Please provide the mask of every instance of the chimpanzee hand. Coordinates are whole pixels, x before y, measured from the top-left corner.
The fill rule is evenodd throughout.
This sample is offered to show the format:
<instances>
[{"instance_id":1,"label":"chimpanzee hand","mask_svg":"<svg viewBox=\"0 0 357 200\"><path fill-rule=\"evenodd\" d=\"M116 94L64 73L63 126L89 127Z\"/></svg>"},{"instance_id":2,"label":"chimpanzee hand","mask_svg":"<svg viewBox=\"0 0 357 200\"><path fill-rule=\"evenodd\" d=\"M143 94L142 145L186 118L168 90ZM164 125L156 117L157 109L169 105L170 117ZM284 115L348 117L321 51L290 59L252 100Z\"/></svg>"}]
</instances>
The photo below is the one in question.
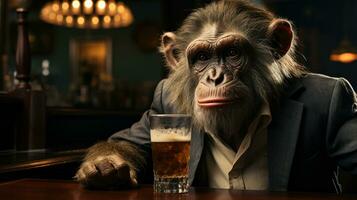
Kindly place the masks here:
<instances>
[{"instance_id":1,"label":"chimpanzee hand","mask_svg":"<svg viewBox=\"0 0 357 200\"><path fill-rule=\"evenodd\" d=\"M106 156L100 156L92 160L87 160L81 165L74 178L86 187L88 188L109 189L123 187L132 187L137 185L136 172L130 168L126 161L119 156L114 154Z\"/></svg>"}]
</instances>

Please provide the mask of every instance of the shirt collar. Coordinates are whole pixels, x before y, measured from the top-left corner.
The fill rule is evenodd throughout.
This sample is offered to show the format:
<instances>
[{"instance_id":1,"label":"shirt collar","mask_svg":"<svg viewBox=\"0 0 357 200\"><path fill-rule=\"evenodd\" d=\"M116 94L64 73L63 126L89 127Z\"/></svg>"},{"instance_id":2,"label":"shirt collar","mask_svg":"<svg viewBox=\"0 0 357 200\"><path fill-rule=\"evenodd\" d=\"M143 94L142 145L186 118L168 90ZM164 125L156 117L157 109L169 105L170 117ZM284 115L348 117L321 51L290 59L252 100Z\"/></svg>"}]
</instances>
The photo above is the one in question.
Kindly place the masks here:
<instances>
[{"instance_id":1,"label":"shirt collar","mask_svg":"<svg viewBox=\"0 0 357 200\"><path fill-rule=\"evenodd\" d=\"M262 103L261 108L258 113L249 126L245 135L242 142L243 144L243 141L248 140L248 146L249 146L251 142L251 138L257 133L267 128L270 123L272 119L270 107L267 101L265 99ZM208 134L213 140L216 144L218 144L222 145L231 150L222 140L213 133L208 132Z\"/></svg>"}]
</instances>

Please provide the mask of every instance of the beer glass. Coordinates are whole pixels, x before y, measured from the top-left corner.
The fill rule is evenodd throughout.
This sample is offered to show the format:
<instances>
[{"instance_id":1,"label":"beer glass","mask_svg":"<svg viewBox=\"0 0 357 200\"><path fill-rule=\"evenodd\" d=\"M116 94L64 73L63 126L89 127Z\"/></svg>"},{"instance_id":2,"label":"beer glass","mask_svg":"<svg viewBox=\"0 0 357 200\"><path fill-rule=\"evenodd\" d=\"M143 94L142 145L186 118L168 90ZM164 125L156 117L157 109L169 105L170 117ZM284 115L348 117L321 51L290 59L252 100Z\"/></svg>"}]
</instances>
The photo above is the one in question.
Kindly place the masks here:
<instances>
[{"instance_id":1,"label":"beer glass","mask_svg":"<svg viewBox=\"0 0 357 200\"><path fill-rule=\"evenodd\" d=\"M190 154L191 128L191 119L190 115L180 114L152 114L150 117L150 130L152 154L154 178L154 192L173 193L183 193L188 192L189 185L188 180L188 171L189 173L188 165Z\"/></svg>"}]
</instances>

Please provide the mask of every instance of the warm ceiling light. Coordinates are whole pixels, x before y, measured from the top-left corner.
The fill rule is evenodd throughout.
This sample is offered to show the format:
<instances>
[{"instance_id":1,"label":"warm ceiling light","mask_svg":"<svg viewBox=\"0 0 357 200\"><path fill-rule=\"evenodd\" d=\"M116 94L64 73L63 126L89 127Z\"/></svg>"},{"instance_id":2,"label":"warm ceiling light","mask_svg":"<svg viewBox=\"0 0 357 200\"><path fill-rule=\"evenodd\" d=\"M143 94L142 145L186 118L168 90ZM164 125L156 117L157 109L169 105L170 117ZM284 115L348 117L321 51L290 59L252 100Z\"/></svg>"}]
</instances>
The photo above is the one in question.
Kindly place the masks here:
<instances>
[{"instance_id":1,"label":"warm ceiling light","mask_svg":"<svg viewBox=\"0 0 357 200\"><path fill-rule=\"evenodd\" d=\"M91 28L111 28L124 27L130 25L133 21L133 16L130 9L123 3L115 0L55 0L45 4L40 13L40 18L46 22L57 25L70 26L68 27Z\"/></svg>"},{"instance_id":2,"label":"warm ceiling light","mask_svg":"<svg viewBox=\"0 0 357 200\"><path fill-rule=\"evenodd\" d=\"M103 0L99 0L97 3L97 8L100 9L105 9L106 5L106 2Z\"/></svg>"},{"instance_id":3,"label":"warm ceiling light","mask_svg":"<svg viewBox=\"0 0 357 200\"><path fill-rule=\"evenodd\" d=\"M53 11L57 12L59 9L59 4L57 3L53 3L52 6Z\"/></svg>"},{"instance_id":4,"label":"warm ceiling light","mask_svg":"<svg viewBox=\"0 0 357 200\"><path fill-rule=\"evenodd\" d=\"M63 15L57 15L56 18L58 23L62 23L63 21Z\"/></svg>"},{"instance_id":5,"label":"warm ceiling light","mask_svg":"<svg viewBox=\"0 0 357 200\"><path fill-rule=\"evenodd\" d=\"M67 1L63 1L65 2L62 2L62 6L60 7L62 7L62 11L63 13L67 13L69 9L70 6L68 2Z\"/></svg>"},{"instance_id":6,"label":"warm ceiling light","mask_svg":"<svg viewBox=\"0 0 357 200\"><path fill-rule=\"evenodd\" d=\"M78 25L82 26L82 24L83 26L85 22L85 18L82 16L81 16L77 18L77 21Z\"/></svg>"},{"instance_id":7,"label":"warm ceiling light","mask_svg":"<svg viewBox=\"0 0 357 200\"><path fill-rule=\"evenodd\" d=\"M84 1L84 5L83 12L86 14L91 14L93 11L93 1L91 0L86 0Z\"/></svg>"},{"instance_id":8,"label":"warm ceiling light","mask_svg":"<svg viewBox=\"0 0 357 200\"><path fill-rule=\"evenodd\" d=\"M84 3L84 7L86 8L90 8L94 5L93 4L92 0L85 0Z\"/></svg>"},{"instance_id":9,"label":"warm ceiling light","mask_svg":"<svg viewBox=\"0 0 357 200\"><path fill-rule=\"evenodd\" d=\"M336 50L334 50L330 56L330 60L332 61L344 63L350 63L357 60L357 51L350 43L348 39L343 39L339 45Z\"/></svg>"},{"instance_id":10,"label":"warm ceiling light","mask_svg":"<svg viewBox=\"0 0 357 200\"><path fill-rule=\"evenodd\" d=\"M71 16L67 16L65 19L66 23L68 26L72 26L73 22L73 17Z\"/></svg>"},{"instance_id":11,"label":"warm ceiling light","mask_svg":"<svg viewBox=\"0 0 357 200\"><path fill-rule=\"evenodd\" d=\"M111 18L109 16L105 16L103 19L104 23L109 24L111 22Z\"/></svg>"},{"instance_id":12,"label":"warm ceiling light","mask_svg":"<svg viewBox=\"0 0 357 200\"><path fill-rule=\"evenodd\" d=\"M111 25L111 21L112 21L110 16L105 16L103 19L103 26L105 27L109 27Z\"/></svg>"},{"instance_id":13,"label":"warm ceiling light","mask_svg":"<svg viewBox=\"0 0 357 200\"><path fill-rule=\"evenodd\" d=\"M54 13L50 13L48 16L48 19L50 22L54 22L55 18L56 20L56 15Z\"/></svg>"},{"instance_id":14,"label":"warm ceiling light","mask_svg":"<svg viewBox=\"0 0 357 200\"><path fill-rule=\"evenodd\" d=\"M48 8L44 9L41 10L41 15L48 15L50 13L50 9Z\"/></svg>"},{"instance_id":15,"label":"warm ceiling light","mask_svg":"<svg viewBox=\"0 0 357 200\"><path fill-rule=\"evenodd\" d=\"M97 25L99 22L99 18L97 16L93 16L91 20L93 25Z\"/></svg>"},{"instance_id":16,"label":"warm ceiling light","mask_svg":"<svg viewBox=\"0 0 357 200\"><path fill-rule=\"evenodd\" d=\"M114 1L110 1L108 7L110 16L111 15L115 15L117 6L116 7L116 3Z\"/></svg>"},{"instance_id":17,"label":"warm ceiling light","mask_svg":"<svg viewBox=\"0 0 357 200\"><path fill-rule=\"evenodd\" d=\"M96 9L97 14L102 15L104 15L106 11L105 9L106 7L106 2L103 0L99 0L98 2L97 0Z\"/></svg>"},{"instance_id":18,"label":"warm ceiling light","mask_svg":"<svg viewBox=\"0 0 357 200\"><path fill-rule=\"evenodd\" d=\"M73 0L72 2L72 6L75 10L76 9L80 8L80 4L79 0Z\"/></svg>"},{"instance_id":19,"label":"warm ceiling light","mask_svg":"<svg viewBox=\"0 0 357 200\"><path fill-rule=\"evenodd\" d=\"M98 17L97 16L93 16L91 19L91 27L94 28L98 28L99 26L99 22L100 22Z\"/></svg>"},{"instance_id":20,"label":"warm ceiling light","mask_svg":"<svg viewBox=\"0 0 357 200\"><path fill-rule=\"evenodd\" d=\"M332 54L330 57L331 60L333 61L345 63L350 63L356 60L357 58L357 54L355 53L343 53L341 54Z\"/></svg>"},{"instance_id":21,"label":"warm ceiling light","mask_svg":"<svg viewBox=\"0 0 357 200\"><path fill-rule=\"evenodd\" d=\"M73 0L71 6L72 4L72 13L77 14L81 13L80 12L80 7L81 5L79 0Z\"/></svg>"},{"instance_id":22,"label":"warm ceiling light","mask_svg":"<svg viewBox=\"0 0 357 200\"><path fill-rule=\"evenodd\" d=\"M115 16L114 19L114 24L122 24L121 17L119 16Z\"/></svg>"},{"instance_id":23,"label":"warm ceiling light","mask_svg":"<svg viewBox=\"0 0 357 200\"><path fill-rule=\"evenodd\" d=\"M121 2L119 2L117 8L117 12L119 13L123 13L125 11L125 7L123 3Z\"/></svg>"}]
</instances>

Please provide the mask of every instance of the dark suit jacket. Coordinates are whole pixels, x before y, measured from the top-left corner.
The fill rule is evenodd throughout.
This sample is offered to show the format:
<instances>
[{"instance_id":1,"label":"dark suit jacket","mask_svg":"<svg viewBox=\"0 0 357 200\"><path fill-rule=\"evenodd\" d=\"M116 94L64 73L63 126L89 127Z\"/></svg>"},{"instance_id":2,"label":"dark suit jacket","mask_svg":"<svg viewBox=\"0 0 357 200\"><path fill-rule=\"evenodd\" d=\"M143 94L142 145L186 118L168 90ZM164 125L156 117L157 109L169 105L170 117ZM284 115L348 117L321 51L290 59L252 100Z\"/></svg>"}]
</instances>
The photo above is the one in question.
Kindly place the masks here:
<instances>
[{"instance_id":1,"label":"dark suit jacket","mask_svg":"<svg viewBox=\"0 0 357 200\"><path fill-rule=\"evenodd\" d=\"M272 109L272 121L268 128L268 155L269 177L269 189L275 191L339 191L336 171L338 165L345 170L357 174L357 107L356 96L351 86L344 78L333 78L316 74L307 74L302 78L289 81L276 109ZM149 115L153 113L175 113L175 109L167 103L167 89L163 79L157 86L151 108L143 114L142 118L129 129L114 134L109 140L126 140L139 145L150 154ZM190 176L190 183L205 185L205 177L204 166L199 163L203 155L205 134L193 127L191 143Z\"/></svg>"}]
</instances>

